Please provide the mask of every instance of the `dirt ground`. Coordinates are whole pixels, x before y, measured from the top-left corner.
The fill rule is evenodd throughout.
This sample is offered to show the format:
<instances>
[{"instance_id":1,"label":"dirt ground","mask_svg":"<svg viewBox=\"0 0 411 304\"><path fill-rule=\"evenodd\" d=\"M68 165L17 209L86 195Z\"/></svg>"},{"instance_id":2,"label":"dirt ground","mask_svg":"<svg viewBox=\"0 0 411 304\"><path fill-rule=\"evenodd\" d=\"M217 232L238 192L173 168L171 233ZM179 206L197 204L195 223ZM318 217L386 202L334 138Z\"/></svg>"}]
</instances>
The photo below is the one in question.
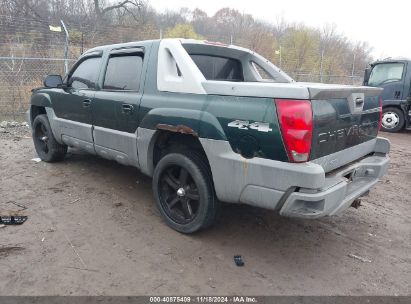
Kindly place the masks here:
<instances>
[{"instance_id":1,"label":"dirt ground","mask_svg":"<svg viewBox=\"0 0 411 304\"><path fill-rule=\"evenodd\" d=\"M182 235L168 228L162 221L153 203L150 180L135 169L73 151L64 162L53 164L31 161L36 155L26 127L2 129L0 133L0 212L17 211L28 216L27 222L20 226L3 226L0 230L0 295L216 295L411 295L411 133L381 134L392 141L391 165L389 172L371 193L358 210L350 208L341 216L312 221L281 218L274 212L245 206L233 205L225 206L220 221L213 228L191 236ZM236 267L232 256L241 254L246 266Z\"/></svg>"}]
</instances>

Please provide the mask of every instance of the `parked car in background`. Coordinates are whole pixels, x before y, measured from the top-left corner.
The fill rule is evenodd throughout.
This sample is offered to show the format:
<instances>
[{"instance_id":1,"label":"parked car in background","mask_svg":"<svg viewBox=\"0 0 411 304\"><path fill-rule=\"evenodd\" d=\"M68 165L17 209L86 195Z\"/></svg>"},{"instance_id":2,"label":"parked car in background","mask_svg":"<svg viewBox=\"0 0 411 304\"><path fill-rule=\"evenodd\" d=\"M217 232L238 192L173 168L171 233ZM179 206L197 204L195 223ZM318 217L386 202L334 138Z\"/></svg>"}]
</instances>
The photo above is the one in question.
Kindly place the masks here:
<instances>
[{"instance_id":1,"label":"parked car in background","mask_svg":"<svg viewBox=\"0 0 411 304\"><path fill-rule=\"evenodd\" d=\"M382 94L383 106L382 129L383 131L392 132L397 132L405 128L411 131L411 60L404 58L389 58L384 60L380 60L373 63L365 70L364 85L374 87L380 87L384 89Z\"/></svg>"}]
</instances>

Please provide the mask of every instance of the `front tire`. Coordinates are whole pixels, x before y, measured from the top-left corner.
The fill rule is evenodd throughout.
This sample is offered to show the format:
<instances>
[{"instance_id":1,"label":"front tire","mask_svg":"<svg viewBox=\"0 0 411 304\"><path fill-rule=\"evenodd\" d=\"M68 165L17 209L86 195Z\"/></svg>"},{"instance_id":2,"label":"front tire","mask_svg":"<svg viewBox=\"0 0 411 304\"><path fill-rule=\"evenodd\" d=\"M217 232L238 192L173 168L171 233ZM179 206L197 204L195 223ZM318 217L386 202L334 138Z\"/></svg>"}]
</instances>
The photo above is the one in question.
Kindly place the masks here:
<instances>
[{"instance_id":1,"label":"front tire","mask_svg":"<svg viewBox=\"0 0 411 304\"><path fill-rule=\"evenodd\" d=\"M405 121L404 114L400 109L393 107L388 107L383 109L381 128L382 131L394 133L399 131L404 127Z\"/></svg>"},{"instance_id":2,"label":"front tire","mask_svg":"<svg viewBox=\"0 0 411 304\"><path fill-rule=\"evenodd\" d=\"M67 146L62 144L58 143L54 137L47 115L42 114L35 117L33 124L32 135L35 148L38 155L41 160L47 162L55 162L63 160L67 152Z\"/></svg>"},{"instance_id":3,"label":"front tire","mask_svg":"<svg viewBox=\"0 0 411 304\"><path fill-rule=\"evenodd\" d=\"M219 210L219 202L216 198L210 172L206 161L203 156L194 152L190 153L186 152L171 152L160 159L154 170L153 181L153 193L156 204L167 225L179 232L189 234L210 226L214 222Z\"/></svg>"}]
</instances>

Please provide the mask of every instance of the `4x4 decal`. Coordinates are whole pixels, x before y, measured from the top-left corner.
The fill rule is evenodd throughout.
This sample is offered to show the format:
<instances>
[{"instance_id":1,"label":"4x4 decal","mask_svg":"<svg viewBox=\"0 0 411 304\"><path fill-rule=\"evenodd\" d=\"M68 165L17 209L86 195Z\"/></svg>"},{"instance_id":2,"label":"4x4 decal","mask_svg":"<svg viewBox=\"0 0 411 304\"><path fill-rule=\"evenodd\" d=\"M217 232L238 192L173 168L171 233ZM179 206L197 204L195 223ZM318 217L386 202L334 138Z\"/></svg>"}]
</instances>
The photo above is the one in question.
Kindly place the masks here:
<instances>
[{"instance_id":1,"label":"4x4 decal","mask_svg":"<svg viewBox=\"0 0 411 304\"><path fill-rule=\"evenodd\" d=\"M249 121L236 120L231 122L226 126L231 127L247 130L250 129L256 130L260 132L268 132L273 130L269 127L269 123L257 122L250 123Z\"/></svg>"}]
</instances>

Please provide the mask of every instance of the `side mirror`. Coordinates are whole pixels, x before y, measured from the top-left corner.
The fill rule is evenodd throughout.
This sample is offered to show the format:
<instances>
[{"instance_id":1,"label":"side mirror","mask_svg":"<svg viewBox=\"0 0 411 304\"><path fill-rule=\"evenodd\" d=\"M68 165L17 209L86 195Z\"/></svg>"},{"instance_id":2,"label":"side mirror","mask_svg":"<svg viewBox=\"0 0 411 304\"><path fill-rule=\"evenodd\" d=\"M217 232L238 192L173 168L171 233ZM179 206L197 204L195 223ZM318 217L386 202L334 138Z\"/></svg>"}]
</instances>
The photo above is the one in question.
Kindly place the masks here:
<instances>
[{"instance_id":1,"label":"side mirror","mask_svg":"<svg viewBox=\"0 0 411 304\"><path fill-rule=\"evenodd\" d=\"M48 88L54 88L61 87L63 83L62 78L60 75L48 75L44 80L44 86Z\"/></svg>"}]
</instances>

